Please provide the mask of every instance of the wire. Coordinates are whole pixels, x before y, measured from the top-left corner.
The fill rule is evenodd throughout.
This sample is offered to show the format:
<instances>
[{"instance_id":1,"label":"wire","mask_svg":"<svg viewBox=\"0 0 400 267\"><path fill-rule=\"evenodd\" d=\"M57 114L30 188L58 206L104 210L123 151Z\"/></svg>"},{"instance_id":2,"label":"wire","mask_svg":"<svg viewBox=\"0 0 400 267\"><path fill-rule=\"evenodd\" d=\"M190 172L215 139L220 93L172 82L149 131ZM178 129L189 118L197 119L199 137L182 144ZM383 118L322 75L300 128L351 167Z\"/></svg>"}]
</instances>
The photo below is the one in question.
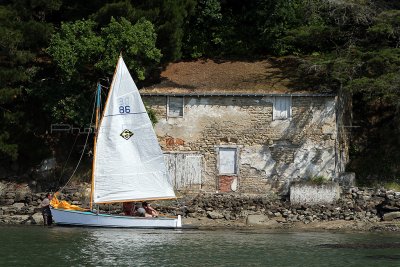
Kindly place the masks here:
<instances>
[{"instance_id":1,"label":"wire","mask_svg":"<svg viewBox=\"0 0 400 267\"><path fill-rule=\"evenodd\" d=\"M83 149L79 160L73 172L66 183L65 184L59 191L60 192L64 191L63 190L71 180L78 168L85 152L85 151L89 137L89 136L91 132L92 131L88 131ZM94 115L96 108L96 101L94 101L93 109L90 122L90 126L92 124Z\"/></svg>"},{"instance_id":2,"label":"wire","mask_svg":"<svg viewBox=\"0 0 400 267\"><path fill-rule=\"evenodd\" d=\"M72 155L72 152L75 146L77 140L79 136L79 134L77 134L71 149L68 156L66 161L63 167L59 178L58 183L59 185L61 182L62 177L64 173L64 172L69 160L71 155Z\"/></svg>"}]
</instances>

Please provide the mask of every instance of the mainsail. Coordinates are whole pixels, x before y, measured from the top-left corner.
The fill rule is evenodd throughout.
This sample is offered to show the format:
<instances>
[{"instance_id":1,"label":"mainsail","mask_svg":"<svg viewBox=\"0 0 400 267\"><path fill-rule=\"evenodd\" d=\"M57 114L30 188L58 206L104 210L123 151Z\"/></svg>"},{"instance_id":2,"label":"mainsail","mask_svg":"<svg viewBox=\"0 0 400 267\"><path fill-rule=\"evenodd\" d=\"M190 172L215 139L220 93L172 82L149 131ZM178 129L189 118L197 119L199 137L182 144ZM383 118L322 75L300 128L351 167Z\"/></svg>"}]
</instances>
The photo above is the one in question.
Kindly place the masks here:
<instances>
[{"instance_id":1,"label":"mainsail","mask_svg":"<svg viewBox=\"0 0 400 267\"><path fill-rule=\"evenodd\" d=\"M93 168L93 203L99 203L120 202L138 200L163 199L175 198L173 188L164 163L163 155L151 123L137 88L121 56L120 56L106 103L98 131Z\"/></svg>"}]
</instances>

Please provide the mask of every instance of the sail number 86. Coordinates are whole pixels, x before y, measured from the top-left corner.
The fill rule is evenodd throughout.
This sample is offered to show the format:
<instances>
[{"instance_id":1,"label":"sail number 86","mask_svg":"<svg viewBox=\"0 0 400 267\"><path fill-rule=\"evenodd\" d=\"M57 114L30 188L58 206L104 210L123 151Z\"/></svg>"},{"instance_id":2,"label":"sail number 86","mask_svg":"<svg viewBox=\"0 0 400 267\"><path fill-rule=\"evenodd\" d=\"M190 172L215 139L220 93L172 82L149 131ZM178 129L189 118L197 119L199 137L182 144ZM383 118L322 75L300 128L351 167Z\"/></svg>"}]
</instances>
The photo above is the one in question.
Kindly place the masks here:
<instances>
[{"instance_id":1,"label":"sail number 86","mask_svg":"<svg viewBox=\"0 0 400 267\"><path fill-rule=\"evenodd\" d=\"M130 106L119 106L119 113L123 114L124 113L130 113Z\"/></svg>"},{"instance_id":2,"label":"sail number 86","mask_svg":"<svg viewBox=\"0 0 400 267\"><path fill-rule=\"evenodd\" d=\"M119 113L122 114L126 113L130 113L131 109L130 111L129 98L130 97L126 97L124 98L118 98L119 109Z\"/></svg>"}]
</instances>

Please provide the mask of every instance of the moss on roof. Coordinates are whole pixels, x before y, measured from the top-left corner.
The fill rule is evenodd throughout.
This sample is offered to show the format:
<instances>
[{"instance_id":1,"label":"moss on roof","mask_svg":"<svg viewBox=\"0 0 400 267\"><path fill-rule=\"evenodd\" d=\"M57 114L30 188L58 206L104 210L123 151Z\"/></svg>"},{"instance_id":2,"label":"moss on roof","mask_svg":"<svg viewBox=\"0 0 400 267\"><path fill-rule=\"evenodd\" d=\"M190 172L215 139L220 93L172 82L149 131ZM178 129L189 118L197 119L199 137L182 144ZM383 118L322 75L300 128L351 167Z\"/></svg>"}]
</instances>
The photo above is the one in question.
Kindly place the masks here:
<instances>
[{"instance_id":1,"label":"moss on roof","mask_svg":"<svg viewBox=\"0 0 400 267\"><path fill-rule=\"evenodd\" d=\"M186 61L174 63L170 63L161 74L161 83L141 89L141 92L146 93L229 93L297 93L316 91L307 89L303 83L298 77L297 68L299 64L299 60L294 57L284 57L282 58L272 58L254 61L231 61L227 60L219 61L207 59L206 60Z\"/></svg>"}]
</instances>

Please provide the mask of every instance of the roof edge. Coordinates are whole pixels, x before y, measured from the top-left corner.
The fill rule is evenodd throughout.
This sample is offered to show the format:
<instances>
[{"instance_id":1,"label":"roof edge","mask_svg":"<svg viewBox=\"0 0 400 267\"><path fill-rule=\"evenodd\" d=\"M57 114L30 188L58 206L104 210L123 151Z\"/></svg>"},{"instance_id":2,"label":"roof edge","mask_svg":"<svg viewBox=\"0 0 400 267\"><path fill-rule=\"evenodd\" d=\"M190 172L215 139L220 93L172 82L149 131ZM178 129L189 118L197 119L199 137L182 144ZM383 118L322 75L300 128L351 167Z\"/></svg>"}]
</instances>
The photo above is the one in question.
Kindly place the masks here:
<instances>
[{"instance_id":1,"label":"roof edge","mask_svg":"<svg viewBox=\"0 0 400 267\"><path fill-rule=\"evenodd\" d=\"M231 96L252 97L256 96L263 97L271 97L282 96L303 97L333 97L338 96L335 94L324 94L320 93L318 94L314 94L306 93L308 94L294 93L214 93L210 92L196 93L160 93L140 92L141 96L191 96L195 97L206 96Z\"/></svg>"}]
</instances>

